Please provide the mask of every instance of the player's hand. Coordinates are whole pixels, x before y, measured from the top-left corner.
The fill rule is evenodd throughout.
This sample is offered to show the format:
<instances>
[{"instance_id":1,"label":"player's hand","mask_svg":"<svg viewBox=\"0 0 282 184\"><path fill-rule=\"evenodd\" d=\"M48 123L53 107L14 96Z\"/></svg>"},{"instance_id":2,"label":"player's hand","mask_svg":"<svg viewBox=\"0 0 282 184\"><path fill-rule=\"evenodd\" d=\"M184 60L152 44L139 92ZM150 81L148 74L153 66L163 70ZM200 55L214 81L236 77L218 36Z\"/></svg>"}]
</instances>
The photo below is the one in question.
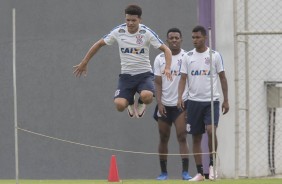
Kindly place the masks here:
<instances>
[{"instance_id":1,"label":"player's hand","mask_svg":"<svg viewBox=\"0 0 282 184\"><path fill-rule=\"evenodd\" d=\"M87 70L87 63L82 61L82 62L77 65L73 66L74 69L73 74L77 77L81 77L79 76L84 75L86 78Z\"/></svg>"},{"instance_id":2,"label":"player's hand","mask_svg":"<svg viewBox=\"0 0 282 184\"><path fill-rule=\"evenodd\" d=\"M178 109L183 111L185 107L184 104L183 100L178 99L177 105Z\"/></svg>"},{"instance_id":3,"label":"player's hand","mask_svg":"<svg viewBox=\"0 0 282 184\"><path fill-rule=\"evenodd\" d=\"M222 113L225 114L229 111L229 105L228 101L223 101L222 106Z\"/></svg>"},{"instance_id":4,"label":"player's hand","mask_svg":"<svg viewBox=\"0 0 282 184\"><path fill-rule=\"evenodd\" d=\"M171 81L172 81L172 77L170 69L166 68L165 67L164 73L168 80Z\"/></svg>"},{"instance_id":5,"label":"player's hand","mask_svg":"<svg viewBox=\"0 0 282 184\"><path fill-rule=\"evenodd\" d=\"M163 104L158 104L158 110L161 116L166 117L167 117L166 114L166 110Z\"/></svg>"}]
</instances>

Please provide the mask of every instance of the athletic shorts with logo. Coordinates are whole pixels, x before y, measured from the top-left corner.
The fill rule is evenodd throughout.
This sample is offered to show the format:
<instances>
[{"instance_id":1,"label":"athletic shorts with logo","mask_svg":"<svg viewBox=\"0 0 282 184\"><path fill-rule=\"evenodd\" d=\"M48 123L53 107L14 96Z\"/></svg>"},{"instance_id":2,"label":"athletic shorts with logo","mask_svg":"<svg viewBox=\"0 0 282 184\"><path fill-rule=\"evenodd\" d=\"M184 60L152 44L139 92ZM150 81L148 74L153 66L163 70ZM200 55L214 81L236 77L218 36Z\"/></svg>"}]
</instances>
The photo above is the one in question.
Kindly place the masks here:
<instances>
[{"instance_id":1,"label":"athletic shorts with logo","mask_svg":"<svg viewBox=\"0 0 282 184\"><path fill-rule=\"evenodd\" d=\"M125 74L120 74L119 77L118 86L114 96L114 98L125 98L130 103L128 104L133 104L134 100L134 96L136 92L139 93L144 90L146 90L150 91L154 94L155 93L154 82L154 76L152 72L146 72L144 73L139 74L135 75Z\"/></svg>"},{"instance_id":2,"label":"athletic shorts with logo","mask_svg":"<svg viewBox=\"0 0 282 184\"><path fill-rule=\"evenodd\" d=\"M206 125L211 125L212 123L211 110L211 102L203 102L187 100L187 113L188 117L187 118L187 122L186 129L189 134L201 134L205 133L206 129ZM214 101L214 124L217 128L218 125L219 119L219 108L220 102L218 101Z\"/></svg>"}]
</instances>

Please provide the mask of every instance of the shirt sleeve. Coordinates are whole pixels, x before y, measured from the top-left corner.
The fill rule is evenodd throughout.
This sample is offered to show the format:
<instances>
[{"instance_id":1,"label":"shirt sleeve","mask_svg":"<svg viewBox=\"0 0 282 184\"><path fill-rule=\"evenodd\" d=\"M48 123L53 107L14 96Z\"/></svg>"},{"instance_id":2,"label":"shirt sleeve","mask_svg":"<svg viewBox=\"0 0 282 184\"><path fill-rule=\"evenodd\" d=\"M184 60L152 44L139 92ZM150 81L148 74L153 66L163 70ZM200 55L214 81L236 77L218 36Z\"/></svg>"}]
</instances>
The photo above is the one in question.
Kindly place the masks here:
<instances>
[{"instance_id":1,"label":"shirt sleeve","mask_svg":"<svg viewBox=\"0 0 282 184\"><path fill-rule=\"evenodd\" d=\"M103 37L104 41L107 45L113 45L116 41L116 31L114 30L112 31L108 34Z\"/></svg>"},{"instance_id":2,"label":"shirt sleeve","mask_svg":"<svg viewBox=\"0 0 282 184\"><path fill-rule=\"evenodd\" d=\"M215 62L216 67L215 65L217 73L219 73L225 70L224 68L223 61L223 60L220 54L218 52L215 57L216 64Z\"/></svg>"},{"instance_id":3,"label":"shirt sleeve","mask_svg":"<svg viewBox=\"0 0 282 184\"><path fill-rule=\"evenodd\" d=\"M150 40L150 44L156 49L158 49L163 43L163 41L159 38L157 34L150 30L149 35L150 35L150 39L148 40Z\"/></svg>"}]
</instances>

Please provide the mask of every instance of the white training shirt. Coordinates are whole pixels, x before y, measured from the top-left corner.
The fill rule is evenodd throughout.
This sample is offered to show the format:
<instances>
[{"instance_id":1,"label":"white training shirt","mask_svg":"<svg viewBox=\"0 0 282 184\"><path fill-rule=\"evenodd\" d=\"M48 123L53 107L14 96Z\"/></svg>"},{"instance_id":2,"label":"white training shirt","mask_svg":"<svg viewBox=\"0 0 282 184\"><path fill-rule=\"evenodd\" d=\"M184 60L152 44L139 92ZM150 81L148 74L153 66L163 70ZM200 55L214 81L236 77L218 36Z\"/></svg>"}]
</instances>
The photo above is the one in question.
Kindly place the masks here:
<instances>
[{"instance_id":1,"label":"white training shirt","mask_svg":"<svg viewBox=\"0 0 282 184\"><path fill-rule=\"evenodd\" d=\"M139 24L139 28L136 33L132 34L127 31L127 24L121 24L113 29L109 34L102 37L107 45L111 45L116 42L118 43L121 62L121 74L129 74L134 75L151 71L152 73L152 67L150 63L149 56L149 48L152 44L154 48L158 48L164 43L159 39L157 34L143 24Z\"/></svg>"},{"instance_id":2,"label":"white training shirt","mask_svg":"<svg viewBox=\"0 0 282 184\"><path fill-rule=\"evenodd\" d=\"M161 100L163 105L168 106L175 106L177 105L178 97L178 87L179 81L181 77L180 71L181 67L181 62L182 64L183 59L187 53L188 52L184 50L182 48L180 53L176 55L172 55L171 69L172 79L170 82L164 74L165 64L165 60L164 53L159 54L155 59L154 64L154 74L157 76L161 76L162 78L162 95ZM188 99L188 89L186 84L184 93L182 98L184 101Z\"/></svg>"},{"instance_id":3,"label":"white training shirt","mask_svg":"<svg viewBox=\"0 0 282 184\"><path fill-rule=\"evenodd\" d=\"M182 63L181 73L188 74L188 99L195 101L211 101L211 95L210 72L210 58L209 47L205 52L199 53L194 49L188 52L185 59ZM218 88L218 73L224 71L224 67L222 58L220 54L216 51L212 51L212 68L213 74L212 72L213 82L213 91L214 101L218 101L220 96Z\"/></svg>"}]
</instances>

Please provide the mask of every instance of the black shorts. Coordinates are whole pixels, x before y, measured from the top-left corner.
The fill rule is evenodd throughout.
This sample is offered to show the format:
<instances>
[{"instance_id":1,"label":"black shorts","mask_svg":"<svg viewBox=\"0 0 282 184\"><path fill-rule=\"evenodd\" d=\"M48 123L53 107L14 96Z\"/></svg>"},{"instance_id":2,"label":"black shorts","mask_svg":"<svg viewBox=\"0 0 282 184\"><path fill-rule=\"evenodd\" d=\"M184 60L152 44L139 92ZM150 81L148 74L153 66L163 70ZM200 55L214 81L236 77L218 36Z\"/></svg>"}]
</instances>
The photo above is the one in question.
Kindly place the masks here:
<instances>
[{"instance_id":1,"label":"black shorts","mask_svg":"<svg viewBox=\"0 0 282 184\"><path fill-rule=\"evenodd\" d=\"M173 121L174 123L175 121L178 117L183 111L182 109L178 109L178 107L176 106L165 106L166 112L166 117L162 116L161 115L158 110L158 105L156 105L156 106L153 117L154 117L154 118L157 122L159 119L167 123L171 126ZM185 104L185 109L186 107L186 102Z\"/></svg>"},{"instance_id":2,"label":"black shorts","mask_svg":"<svg viewBox=\"0 0 282 184\"><path fill-rule=\"evenodd\" d=\"M189 134L201 134L205 133L206 129L206 125L211 125L212 121L211 112L211 102L201 102L188 100L187 105L187 110L188 114L187 123L186 129ZM219 118L219 101L214 101L214 122L215 126L218 126Z\"/></svg>"},{"instance_id":3,"label":"black shorts","mask_svg":"<svg viewBox=\"0 0 282 184\"><path fill-rule=\"evenodd\" d=\"M128 104L133 104L134 100L134 96L136 92L139 93L143 90L147 90L152 92L154 95L155 90L154 85L154 76L152 72L146 72L144 73L139 74L135 75L125 74L120 74L119 77L118 86L114 96L114 98L125 98L130 103Z\"/></svg>"}]
</instances>

